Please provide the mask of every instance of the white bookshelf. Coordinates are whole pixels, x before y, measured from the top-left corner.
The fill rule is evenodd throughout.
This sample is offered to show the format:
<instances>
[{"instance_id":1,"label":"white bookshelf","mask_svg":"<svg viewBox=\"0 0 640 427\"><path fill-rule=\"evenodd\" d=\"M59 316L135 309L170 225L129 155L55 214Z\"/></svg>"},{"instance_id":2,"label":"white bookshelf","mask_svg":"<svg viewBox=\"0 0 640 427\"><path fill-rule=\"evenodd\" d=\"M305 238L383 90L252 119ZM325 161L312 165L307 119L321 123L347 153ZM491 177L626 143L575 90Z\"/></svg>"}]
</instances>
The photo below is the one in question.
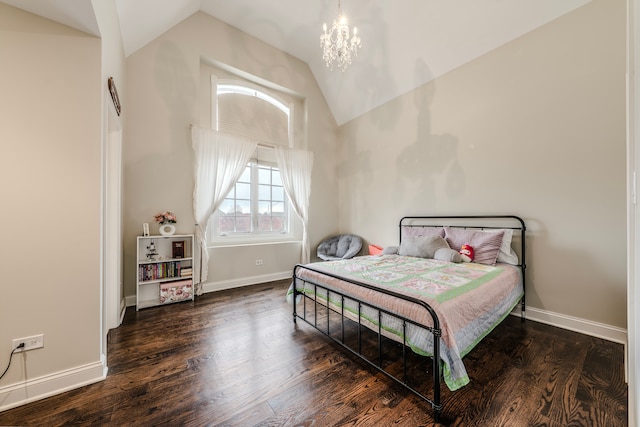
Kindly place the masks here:
<instances>
[{"instance_id":1,"label":"white bookshelf","mask_svg":"<svg viewBox=\"0 0 640 427\"><path fill-rule=\"evenodd\" d=\"M160 305L192 300L194 299L194 289L192 277L194 239L194 235L174 235L170 236L154 235L152 236L137 236L137 249L136 310Z\"/></svg>"}]
</instances>

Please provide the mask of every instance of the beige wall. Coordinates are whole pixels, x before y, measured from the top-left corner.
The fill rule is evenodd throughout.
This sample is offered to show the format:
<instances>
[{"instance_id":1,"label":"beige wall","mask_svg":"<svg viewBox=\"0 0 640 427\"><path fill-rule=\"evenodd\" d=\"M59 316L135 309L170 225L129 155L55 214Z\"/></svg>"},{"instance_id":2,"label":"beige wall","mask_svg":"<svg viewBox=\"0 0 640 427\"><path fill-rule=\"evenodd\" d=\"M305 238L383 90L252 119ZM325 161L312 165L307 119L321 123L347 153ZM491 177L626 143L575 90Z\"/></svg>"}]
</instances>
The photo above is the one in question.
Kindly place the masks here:
<instances>
[{"instance_id":1,"label":"beige wall","mask_svg":"<svg viewBox=\"0 0 640 427\"><path fill-rule=\"evenodd\" d=\"M44 333L44 347L14 358L10 371L0 384L0 392L5 386L37 379L57 381L53 374L73 371L79 375L84 368L95 366L100 374L100 234L101 114L101 48L100 39L0 3L0 94L0 142L3 154L0 158L0 187L2 235L0 249L0 268L3 272L0 303L0 366L6 366L13 339ZM0 406L11 403L12 396L1 395ZM16 395L25 392L26 386L16 388ZM47 384L40 383L41 391Z\"/></svg>"},{"instance_id":2,"label":"beige wall","mask_svg":"<svg viewBox=\"0 0 640 427\"><path fill-rule=\"evenodd\" d=\"M625 0L594 0L593 2L423 86L341 127L340 198L340 230L354 232L381 246L397 244L397 221L406 214L474 214L507 213L522 216L528 224L528 275L527 300L530 307L624 328L626 324L625 120ZM429 64L415 64L416 72L428 72Z\"/></svg>"},{"instance_id":3,"label":"beige wall","mask_svg":"<svg viewBox=\"0 0 640 427\"><path fill-rule=\"evenodd\" d=\"M189 124L209 125L201 122L200 91L209 89L200 86L200 63L213 61L276 84L306 98L307 141L297 141L298 146L306 147L315 153L310 205L310 237L312 248L324 237L338 231L336 187L337 126L307 65L206 14L199 11L127 58L128 102L124 138L125 197L124 201L125 253L125 294L135 296L135 237L141 233L143 222L151 222L151 233L157 233L157 226L153 221L153 213L169 209L178 215L177 233L192 233L194 229L192 202L193 180L193 163ZM209 280L211 287L244 284L290 271L299 259L299 243L298 244L258 245L245 248L219 248L210 250ZM255 259L263 259L263 266L255 267Z\"/></svg>"}]
</instances>

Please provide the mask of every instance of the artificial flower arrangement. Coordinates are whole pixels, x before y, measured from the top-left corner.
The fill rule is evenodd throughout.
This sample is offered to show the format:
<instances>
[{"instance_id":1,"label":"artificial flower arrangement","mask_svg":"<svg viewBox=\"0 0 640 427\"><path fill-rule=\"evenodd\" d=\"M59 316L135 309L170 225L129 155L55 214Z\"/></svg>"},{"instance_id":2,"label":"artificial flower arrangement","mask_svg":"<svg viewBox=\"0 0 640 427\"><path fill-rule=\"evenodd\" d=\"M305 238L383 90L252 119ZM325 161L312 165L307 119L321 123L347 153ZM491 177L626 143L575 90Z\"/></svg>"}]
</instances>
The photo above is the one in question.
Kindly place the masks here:
<instances>
[{"instance_id":1,"label":"artificial flower arrangement","mask_svg":"<svg viewBox=\"0 0 640 427\"><path fill-rule=\"evenodd\" d=\"M159 213L154 216L154 220L160 224L159 225L176 223L177 221L175 214L169 211L164 211L166 212Z\"/></svg>"}]
</instances>

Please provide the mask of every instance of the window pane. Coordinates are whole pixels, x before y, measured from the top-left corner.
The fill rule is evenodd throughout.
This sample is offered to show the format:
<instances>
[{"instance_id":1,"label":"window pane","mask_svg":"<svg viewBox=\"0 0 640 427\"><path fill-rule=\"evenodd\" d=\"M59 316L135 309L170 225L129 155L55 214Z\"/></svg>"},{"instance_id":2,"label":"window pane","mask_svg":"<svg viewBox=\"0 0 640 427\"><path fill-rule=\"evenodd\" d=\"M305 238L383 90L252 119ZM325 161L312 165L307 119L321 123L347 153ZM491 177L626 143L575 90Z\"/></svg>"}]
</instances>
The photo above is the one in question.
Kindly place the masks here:
<instances>
[{"instance_id":1,"label":"window pane","mask_svg":"<svg viewBox=\"0 0 640 427\"><path fill-rule=\"evenodd\" d=\"M272 213L271 212L271 202L267 201L260 201L258 205L258 211L259 215L268 214Z\"/></svg>"},{"instance_id":2,"label":"window pane","mask_svg":"<svg viewBox=\"0 0 640 427\"><path fill-rule=\"evenodd\" d=\"M271 198L271 186L267 185L259 185L258 190L259 188L258 200L264 201L265 200L270 200Z\"/></svg>"},{"instance_id":3,"label":"window pane","mask_svg":"<svg viewBox=\"0 0 640 427\"><path fill-rule=\"evenodd\" d=\"M250 216L251 212L251 208L250 201L248 200L237 200L236 203L236 216L246 215Z\"/></svg>"},{"instance_id":4,"label":"window pane","mask_svg":"<svg viewBox=\"0 0 640 427\"><path fill-rule=\"evenodd\" d=\"M251 220L250 215L244 215L236 218L236 232L244 233L248 233L251 232Z\"/></svg>"},{"instance_id":5,"label":"window pane","mask_svg":"<svg viewBox=\"0 0 640 427\"><path fill-rule=\"evenodd\" d=\"M234 200L232 199L224 199L219 208L219 212L221 213L228 214L234 214L235 210L234 209Z\"/></svg>"},{"instance_id":6,"label":"window pane","mask_svg":"<svg viewBox=\"0 0 640 427\"><path fill-rule=\"evenodd\" d=\"M272 231L282 232L286 231L286 222L285 218L283 214L277 215L279 214L275 214L271 217L272 225Z\"/></svg>"},{"instance_id":7,"label":"window pane","mask_svg":"<svg viewBox=\"0 0 640 427\"><path fill-rule=\"evenodd\" d=\"M239 179L238 182L250 182L251 171L251 167L249 166L248 165Z\"/></svg>"},{"instance_id":8,"label":"window pane","mask_svg":"<svg viewBox=\"0 0 640 427\"><path fill-rule=\"evenodd\" d=\"M249 200L250 199L251 189L251 185L248 183L237 183L236 186L236 198L241 199L245 199Z\"/></svg>"},{"instance_id":9,"label":"window pane","mask_svg":"<svg viewBox=\"0 0 640 427\"><path fill-rule=\"evenodd\" d=\"M272 200L277 201L284 201L284 191L283 187L278 187L274 186L273 188L272 186Z\"/></svg>"},{"instance_id":10,"label":"window pane","mask_svg":"<svg viewBox=\"0 0 640 427\"><path fill-rule=\"evenodd\" d=\"M235 217L231 215L225 215L221 213L218 218L218 233L221 234L230 233L235 231Z\"/></svg>"},{"instance_id":11,"label":"window pane","mask_svg":"<svg viewBox=\"0 0 640 427\"><path fill-rule=\"evenodd\" d=\"M270 168L266 168L260 167L258 173L258 178L259 184L271 184L271 170Z\"/></svg>"},{"instance_id":12,"label":"window pane","mask_svg":"<svg viewBox=\"0 0 640 427\"><path fill-rule=\"evenodd\" d=\"M229 192L225 197L229 199L234 199L236 194L235 185L233 186Z\"/></svg>"},{"instance_id":13,"label":"window pane","mask_svg":"<svg viewBox=\"0 0 640 427\"><path fill-rule=\"evenodd\" d=\"M273 179L272 185L277 186L283 186L279 170L274 170L272 176L272 181Z\"/></svg>"},{"instance_id":14,"label":"window pane","mask_svg":"<svg viewBox=\"0 0 640 427\"><path fill-rule=\"evenodd\" d=\"M283 214L284 212L284 203L282 202L273 202L272 205L272 214Z\"/></svg>"},{"instance_id":15,"label":"window pane","mask_svg":"<svg viewBox=\"0 0 640 427\"><path fill-rule=\"evenodd\" d=\"M271 217L268 215L260 215L258 225L259 223L259 231L264 232L268 232L272 231L271 222Z\"/></svg>"}]
</instances>

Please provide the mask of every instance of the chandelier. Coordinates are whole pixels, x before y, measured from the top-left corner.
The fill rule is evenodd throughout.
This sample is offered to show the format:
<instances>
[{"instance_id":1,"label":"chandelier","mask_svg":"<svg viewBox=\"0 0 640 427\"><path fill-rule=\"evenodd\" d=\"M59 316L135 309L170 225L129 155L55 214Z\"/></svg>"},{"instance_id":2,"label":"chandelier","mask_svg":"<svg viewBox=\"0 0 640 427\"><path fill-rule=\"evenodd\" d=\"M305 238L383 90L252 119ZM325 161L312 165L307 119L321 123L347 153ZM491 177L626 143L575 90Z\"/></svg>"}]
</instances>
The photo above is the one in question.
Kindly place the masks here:
<instances>
[{"instance_id":1,"label":"chandelier","mask_svg":"<svg viewBox=\"0 0 640 427\"><path fill-rule=\"evenodd\" d=\"M344 71L351 63L353 57L357 56L357 52L361 45L361 41L357 33L357 28L353 27L353 37L350 38L350 30L348 24L347 18L341 13L340 0L338 0L338 17L334 22L329 32L326 23L322 24L324 33L320 37L321 47L323 51L323 59L327 67L331 69L338 68Z\"/></svg>"}]
</instances>

